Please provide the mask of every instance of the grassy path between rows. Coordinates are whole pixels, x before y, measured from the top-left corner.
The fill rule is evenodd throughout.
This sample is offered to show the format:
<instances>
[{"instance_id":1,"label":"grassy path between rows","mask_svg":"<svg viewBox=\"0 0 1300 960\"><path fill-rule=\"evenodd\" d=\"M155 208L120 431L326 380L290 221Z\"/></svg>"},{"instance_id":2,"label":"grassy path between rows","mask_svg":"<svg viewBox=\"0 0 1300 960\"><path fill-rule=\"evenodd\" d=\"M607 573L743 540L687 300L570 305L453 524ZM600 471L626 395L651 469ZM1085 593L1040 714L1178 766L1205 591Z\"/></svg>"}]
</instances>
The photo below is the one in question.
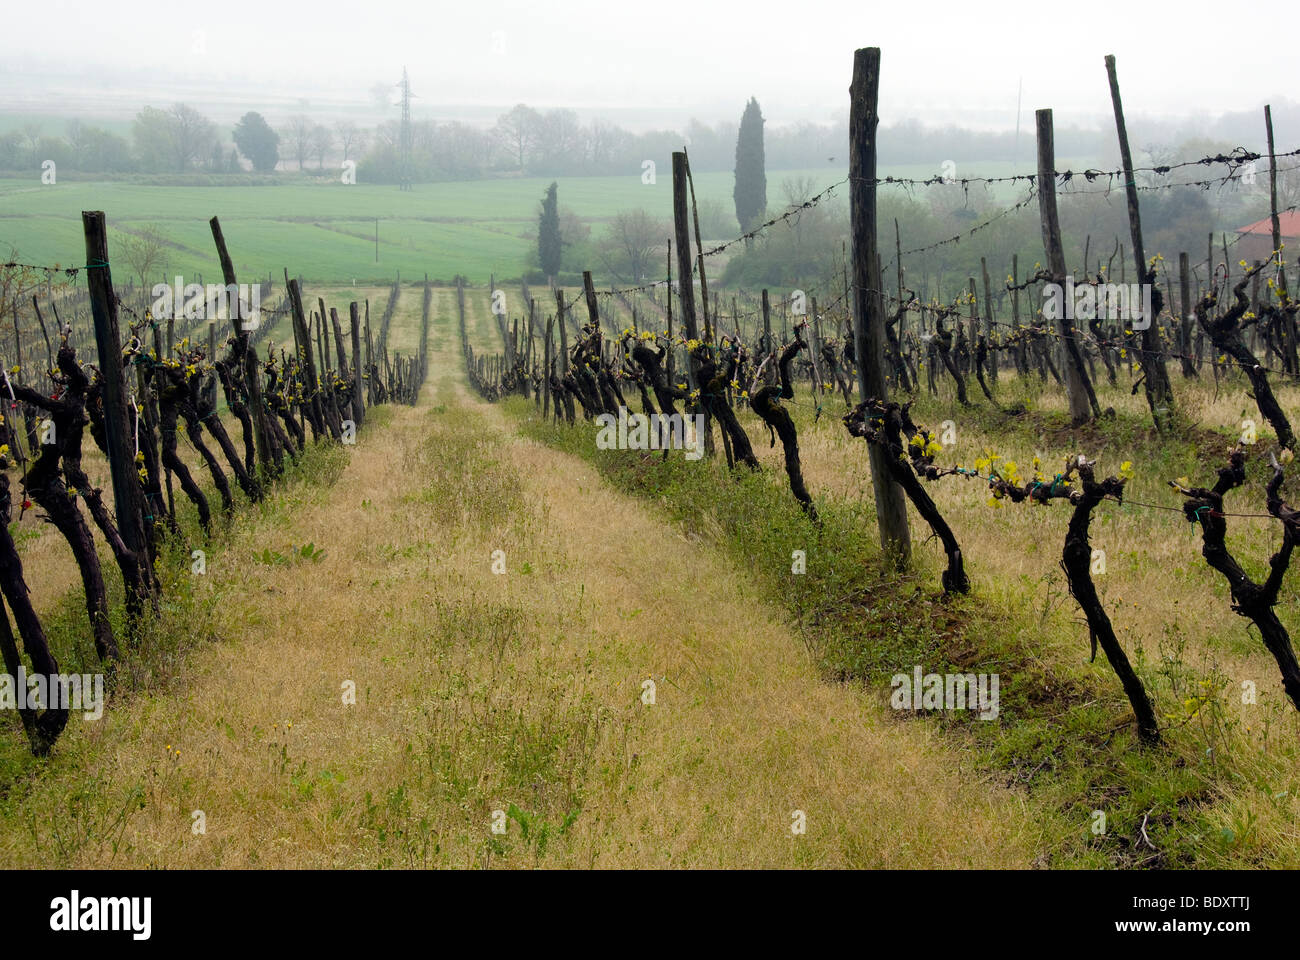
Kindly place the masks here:
<instances>
[{"instance_id":1,"label":"grassy path between rows","mask_svg":"<svg viewBox=\"0 0 1300 960\"><path fill-rule=\"evenodd\" d=\"M689 540L635 499L616 492L580 459L522 437L514 420L469 395L460 379L452 318L439 306L431 352L432 379L418 407L385 410L340 460L332 484L289 483L263 508L240 518L177 614L209 641L195 646L172 680L118 700L98 724L74 720L53 757L0 788L0 866L320 867L635 866L904 867L1029 866L1044 846L1043 815L1024 796L982 780L974 763L927 725L898 722L862 687L824 683L800 641L748 579L707 543ZM311 542L326 552L321 562L257 563L251 556Z\"/></svg>"}]
</instances>

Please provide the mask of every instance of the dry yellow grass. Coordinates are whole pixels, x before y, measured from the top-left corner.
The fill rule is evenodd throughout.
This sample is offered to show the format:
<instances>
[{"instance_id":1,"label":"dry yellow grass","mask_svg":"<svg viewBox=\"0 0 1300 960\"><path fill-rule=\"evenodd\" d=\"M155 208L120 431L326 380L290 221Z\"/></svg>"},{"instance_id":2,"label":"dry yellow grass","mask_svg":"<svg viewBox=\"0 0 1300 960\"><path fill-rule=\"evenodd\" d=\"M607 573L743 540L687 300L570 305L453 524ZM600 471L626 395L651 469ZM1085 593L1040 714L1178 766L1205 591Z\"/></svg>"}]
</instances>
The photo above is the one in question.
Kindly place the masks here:
<instances>
[{"instance_id":1,"label":"dry yellow grass","mask_svg":"<svg viewBox=\"0 0 1300 960\"><path fill-rule=\"evenodd\" d=\"M192 605L213 640L191 651L174 678L118 700L99 724L73 722L52 759L9 788L0 806L0 865L172 867L637 866L1031 866L1082 825L1042 799L995 785L963 740L924 722L900 722L862 687L824 683L796 631L711 544L687 538L645 503L617 493L584 462L526 439L501 411L470 396L461 383L454 289L434 290L431 382L417 408L390 408L364 431L333 485L287 484L267 510L243 512L212 552ZM1125 647L1155 662L1174 657L1193 674L1257 680L1261 703L1254 714L1226 699L1258 760L1236 757L1243 787L1214 787L1215 822L1252 825L1252 842L1272 864L1297 862L1296 790L1283 769L1297 722L1278 694L1275 666L1229 608L1225 588L1199 557L1199 539L1178 513L1105 506L1093 528L1110 561L1101 585ZM989 508L981 484L950 479L928 487L958 533L977 592L995 606L1042 605L1043 621L1023 628L1024 649L1047 658L1086 658L1087 641L1057 572L1065 509ZM833 402L815 427L803 401L794 405L812 493L852 499L871 495L865 450L846 436ZM57 602L77 578L65 544L47 531L20 544L39 610ZM1036 452L1049 464L1073 451L987 432L953 405L960 447L940 459L971 462L988 447L1026 466ZM1250 412L1241 391L1188 391L1176 380L1202 424L1230 427ZM1230 542L1257 566L1277 538L1267 521L1233 520ZM404 287L389 343L413 351L420 314L420 288ZM498 346L484 291L467 296L472 343L489 354ZM327 552L321 564L263 565L251 555L313 542ZM1130 497L1175 506L1159 474L1139 462ZM779 474L780 458L751 414L742 415L761 458ZM938 554L913 514L918 554L934 570ZM1295 576L1289 577L1282 616L1294 626ZM1122 391L1104 391L1105 404L1141 405ZM492 550L505 550L507 574L491 574ZM490 832L495 810L508 813L505 835ZM807 834L791 834L793 811L806 813ZM642 682L653 677L657 702L642 704ZM194 810L205 812L207 834L191 832ZM1130 455L1118 449L1085 451L1116 462ZM355 683L357 705L343 704L343 683ZM345 306L352 290L324 291Z\"/></svg>"},{"instance_id":2,"label":"dry yellow grass","mask_svg":"<svg viewBox=\"0 0 1300 960\"><path fill-rule=\"evenodd\" d=\"M1130 653L1144 647L1148 657L1159 660L1161 643L1174 637L1186 642L1192 656L1214 659L1234 681L1254 679L1267 706L1284 702L1275 662L1231 607L1226 584L1202 559L1200 532L1180 512L1181 499L1166 481L1187 473L1195 483L1211 485L1214 470L1183 461L1169 474L1123 446L1061 442L1043 436L1036 441L988 430L953 402L919 425L938 432L942 419L954 420L958 442L936 458L940 466L974 466L975 459L991 451L1019 464L1022 474L1029 475L1033 458L1039 456L1049 477L1073 453L1099 458L1099 468L1116 473L1124 460L1133 459L1135 474L1125 493L1134 505L1105 504L1096 511L1091 537L1094 547L1106 550L1106 574L1097 578L1099 590ZM951 477L925 486L962 544L967 569L978 591L994 595L1029 585L1044 604L1065 584L1058 568L1069 510L1060 504L1047 508L990 503L984 482ZM814 426L805 394L795 404L805 477L812 494L854 499L872 494L865 444L849 437L840 420L844 403L828 396L821 419ZM1239 384L1212 397L1206 385L1192 386L1175 379L1175 390L1198 423L1232 431L1245 416L1264 423ZM1259 578L1281 539L1280 525L1268 518L1232 517L1227 543ZM781 448L770 449L760 423L748 412L741 419L751 431L759 458L776 471L782 468ZM940 567L944 559L938 541L921 542L930 534L923 519L908 506L916 550ZM1243 514L1265 513L1261 485L1231 493L1226 509ZM1293 570L1286 580L1278 612L1295 633L1300 626L1294 607L1300 592L1300 579ZM1102 401L1142 417L1146 401L1123 390L1103 389ZM1282 401L1286 409L1300 409L1300 387L1283 388ZM1051 392L1036 407L1063 410L1063 399ZM1215 467L1224 463L1232 443L1225 437L1219 458L1208 454ZM1291 502L1300 501L1300 480L1291 480ZM1079 624L1080 651L1087 651L1086 627ZM1003 374L1003 397L1014 389Z\"/></svg>"},{"instance_id":3,"label":"dry yellow grass","mask_svg":"<svg viewBox=\"0 0 1300 960\"><path fill-rule=\"evenodd\" d=\"M326 488L292 484L277 495L277 509L240 516L197 590L217 599L210 629L220 639L194 652L176 683L116 702L100 724L73 723L50 763L8 793L0 853L4 866L71 866L292 867L536 865L549 866L1028 866L1054 816L979 778L970 761L925 725L900 723L860 688L822 683L800 641L708 545L688 541L640 504L612 491L583 463L518 437L496 410L473 400L444 376L417 408L392 409L390 423L365 431L336 483ZM327 550L322 563L271 567L250 561L253 551L310 541ZM435 335L434 370L458 369L453 315L443 313ZM514 808L504 837L490 834L492 812ZM507 575L489 571L493 549L506 551ZM656 678L656 704L643 705L641 683ZM807 834L790 832L795 809L807 815ZM355 682L357 705L343 704L343 682ZM192 833L194 810L205 812L207 833Z\"/></svg>"}]
</instances>

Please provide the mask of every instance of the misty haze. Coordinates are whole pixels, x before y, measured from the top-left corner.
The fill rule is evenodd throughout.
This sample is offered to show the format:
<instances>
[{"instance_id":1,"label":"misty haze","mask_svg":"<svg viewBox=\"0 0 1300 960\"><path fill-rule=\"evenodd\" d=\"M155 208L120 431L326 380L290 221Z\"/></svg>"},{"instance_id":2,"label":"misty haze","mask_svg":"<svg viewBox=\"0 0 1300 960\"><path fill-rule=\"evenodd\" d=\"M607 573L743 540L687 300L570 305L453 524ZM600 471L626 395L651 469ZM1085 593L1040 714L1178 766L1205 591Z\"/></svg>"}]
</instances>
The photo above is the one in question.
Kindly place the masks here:
<instances>
[{"instance_id":1,"label":"misty haze","mask_svg":"<svg viewBox=\"0 0 1300 960\"><path fill-rule=\"evenodd\" d=\"M182 942L201 929L181 904L240 889L229 943L251 943L245 917L313 936L321 903L419 932L441 890L387 879L391 870L893 870L869 912L923 930L934 902L961 903L1029 938L1165 932L1238 937L1281 910L1253 871L1300 868L1297 435L1300 382L1300 103L1285 17L1202 3L1091 9L1042 6L513 2L322 6L127 2L30 4L0 13L0 709L0 869L41 912L14 921L44 934Z\"/></svg>"}]
</instances>

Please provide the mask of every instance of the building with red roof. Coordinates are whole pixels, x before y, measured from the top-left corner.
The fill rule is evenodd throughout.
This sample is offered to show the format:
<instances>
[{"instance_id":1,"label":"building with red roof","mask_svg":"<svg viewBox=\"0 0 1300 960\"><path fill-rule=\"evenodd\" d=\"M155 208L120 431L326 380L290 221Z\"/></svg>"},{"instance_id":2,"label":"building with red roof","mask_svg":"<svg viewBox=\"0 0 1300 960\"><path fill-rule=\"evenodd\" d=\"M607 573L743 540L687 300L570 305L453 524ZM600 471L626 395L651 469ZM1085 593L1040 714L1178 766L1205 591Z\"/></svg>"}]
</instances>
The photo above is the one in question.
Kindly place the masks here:
<instances>
[{"instance_id":1,"label":"building with red roof","mask_svg":"<svg viewBox=\"0 0 1300 960\"><path fill-rule=\"evenodd\" d=\"M1274 249L1272 239L1272 217L1266 217L1258 221L1235 230L1240 238L1233 253L1233 261L1244 260L1251 264L1256 260L1267 260ZM1300 247L1300 211L1290 210L1279 214L1280 231L1282 242L1287 248L1292 261Z\"/></svg>"}]
</instances>

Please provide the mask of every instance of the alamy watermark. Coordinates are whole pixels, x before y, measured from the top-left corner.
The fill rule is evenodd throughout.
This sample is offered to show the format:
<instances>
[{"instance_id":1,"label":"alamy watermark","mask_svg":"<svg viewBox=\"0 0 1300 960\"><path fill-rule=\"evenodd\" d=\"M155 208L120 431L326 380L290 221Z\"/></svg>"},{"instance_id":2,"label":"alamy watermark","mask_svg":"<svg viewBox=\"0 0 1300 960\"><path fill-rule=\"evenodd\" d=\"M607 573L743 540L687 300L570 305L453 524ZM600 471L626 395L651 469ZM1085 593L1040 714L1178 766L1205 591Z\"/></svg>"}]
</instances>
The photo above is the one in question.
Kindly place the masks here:
<instances>
[{"instance_id":1,"label":"alamy watermark","mask_svg":"<svg viewBox=\"0 0 1300 960\"><path fill-rule=\"evenodd\" d=\"M151 934L152 897L144 896L103 897L83 896L74 888L68 897L55 897L50 902L50 930L56 932L129 932L136 941L150 940Z\"/></svg>"},{"instance_id":2,"label":"alamy watermark","mask_svg":"<svg viewBox=\"0 0 1300 960\"><path fill-rule=\"evenodd\" d=\"M1000 678L998 674L951 673L945 674L932 673L924 674L922 666L916 665L911 676L904 674L895 674L891 679L891 706L897 710L979 710L981 720L995 720L999 712L999 690Z\"/></svg>"},{"instance_id":3,"label":"alamy watermark","mask_svg":"<svg viewBox=\"0 0 1300 960\"><path fill-rule=\"evenodd\" d=\"M1044 284L1042 314L1045 319L1113 320L1125 323L1131 330L1145 330L1152 325L1152 285L1148 283L1116 284L1112 283L1085 283L1076 287L1073 276L1067 276L1063 285L1051 282Z\"/></svg>"},{"instance_id":4,"label":"alamy watermark","mask_svg":"<svg viewBox=\"0 0 1300 960\"><path fill-rule=\"evenodd\" d=\"M0 710L59 709L83 712L83 717L87 722L102 718L104 705L104 674L30 674L20 665L16 676L0 672Z\"/></svg>"},{"instance_id":5,"label":"alamy watermark","mask_svg":"<svg viewBox=\"0 0 1300 960\"><path fill-rule=\"evenodd\" d=\"M151 313L155 319L217 320L226 318L241 321L241 330L247 332L257 329L260 324L261 302L261 284L185 284L182 276L176 276L174 284L158 283L152 288L151 295L155 298L151 307Z\"/></svg>"},{"instance_id":6,"label":"alamy watermark","mask_svg":"<svg viewBox=\"0 0 1300 960\"><path fill-rule=\"evenodd\" d=\"M704 454L704 415L662 414L630 414L625 406L620 406L618 416L606 413L595 418L599 428L596 439L598 449L663 450L686 450L686 460L699 460Z\"/></svg>"}]
</instances>

